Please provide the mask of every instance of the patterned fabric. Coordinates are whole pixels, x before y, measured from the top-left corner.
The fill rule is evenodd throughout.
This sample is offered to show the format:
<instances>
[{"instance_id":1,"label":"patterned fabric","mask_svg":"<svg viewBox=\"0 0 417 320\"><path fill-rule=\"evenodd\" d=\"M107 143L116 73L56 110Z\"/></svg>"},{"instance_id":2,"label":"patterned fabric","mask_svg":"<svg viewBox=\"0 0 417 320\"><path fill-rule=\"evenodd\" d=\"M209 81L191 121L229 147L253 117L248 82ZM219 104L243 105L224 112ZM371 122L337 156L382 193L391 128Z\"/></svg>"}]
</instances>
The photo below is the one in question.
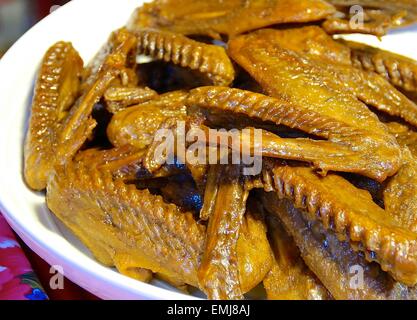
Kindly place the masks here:
<instances>
[{"instance_id":1,"label":"patterned fabric","mask_svg":"<svg viewBox=\"0 0 417 320\"><path fill-rule=\"evenodd\" d=\"M46 300L48 299L31 267L29 262L6 221L0 213L0 300Z\"/></svg>"}]
</instances>

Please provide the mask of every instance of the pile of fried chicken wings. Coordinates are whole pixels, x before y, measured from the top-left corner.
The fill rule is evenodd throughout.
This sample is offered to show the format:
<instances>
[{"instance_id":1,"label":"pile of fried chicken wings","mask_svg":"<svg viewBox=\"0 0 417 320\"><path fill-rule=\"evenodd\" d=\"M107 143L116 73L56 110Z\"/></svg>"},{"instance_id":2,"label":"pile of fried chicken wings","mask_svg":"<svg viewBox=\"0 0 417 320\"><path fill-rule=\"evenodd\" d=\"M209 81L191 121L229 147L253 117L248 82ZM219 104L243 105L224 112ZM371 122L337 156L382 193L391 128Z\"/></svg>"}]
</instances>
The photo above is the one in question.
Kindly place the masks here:
<instances>
[{"instance_id":1,"label":"pile of fried chicken wings","mask_svg":"<svg viewBox=\"0 0 417 320\"><path fill-rule=\"evenodd\" d=\"M143 282L158 278L185 292L200 289L211 299L242 299L254 289L265 288L267 299L417 299L417 104L417 61L365 45L334 38L333 34L362 33L383 36L388 30L410 24L417 20L417 0L382 1L314 0L156 0L137 9L126 26L114 32L94 59L87 66L71 43L57 42L46 52L37 78L28 133L24 147L24 176L28 186L35 191L45 191L47 206L91 251L100 263L116 268L123 274ZM258 147L262 157L261 173L246 175L244 164L206 164L187 161L179 150L174 150L175 163L169 164L154 158L160 143L156 134L161 130L176 130L181 122L188 130L233 129L238 132L260 133L263 142L257 147L249 139L240 145L226 145L228 152ZM351 7L360 3L363 23L351 23L355 17ZM222 141L206 141L206 149L215 148Z\"/></svg>"}]
</instances>

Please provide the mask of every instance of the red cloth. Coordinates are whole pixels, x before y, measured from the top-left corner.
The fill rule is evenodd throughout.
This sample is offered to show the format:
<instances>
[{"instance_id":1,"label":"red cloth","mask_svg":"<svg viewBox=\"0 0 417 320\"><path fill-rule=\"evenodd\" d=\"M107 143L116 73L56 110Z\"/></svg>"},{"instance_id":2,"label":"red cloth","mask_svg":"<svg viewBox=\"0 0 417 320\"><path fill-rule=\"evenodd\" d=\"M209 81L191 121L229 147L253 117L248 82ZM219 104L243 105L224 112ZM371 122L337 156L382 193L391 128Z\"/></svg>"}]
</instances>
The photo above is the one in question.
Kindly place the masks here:
<instances>
[{"instance_id":1,"label":"red cloth","mask_svg":"<svg viewBox=\"0 0 417 320\"><path fill-rule=\"evenodd\" d=\"M0 212L0 300L43 300L48 299L33 270L30 263L11 229Z\"/></svg>"}]
</instances>

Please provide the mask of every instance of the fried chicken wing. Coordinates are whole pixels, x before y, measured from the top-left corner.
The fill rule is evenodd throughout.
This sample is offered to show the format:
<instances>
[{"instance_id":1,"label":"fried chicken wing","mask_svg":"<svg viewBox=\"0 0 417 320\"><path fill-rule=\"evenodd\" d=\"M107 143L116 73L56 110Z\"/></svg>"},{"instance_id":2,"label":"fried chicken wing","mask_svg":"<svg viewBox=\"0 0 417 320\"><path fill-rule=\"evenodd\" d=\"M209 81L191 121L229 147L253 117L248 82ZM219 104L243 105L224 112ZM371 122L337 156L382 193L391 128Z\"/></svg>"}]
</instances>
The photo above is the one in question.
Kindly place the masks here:
<instances>
[{"instance_id":1,"label":"fried chicken wing","mask_svg":"<svg viewBox=\"0 0 417 320\"><path fill-rule=\"evenodd\" d=\"M208 295L209 299L243 299L243 293L239 277L237 251L237 245L240 230L246 208L246 202L248 197L248 193L245 189L240 178L241 170L240 166L232 166L223 168L222 177L219 182L220 185L216 199L216 203L210 216L207 232L207 238L204 253L198 274L200 285Z\"/></svg>"},{"instance_id":2,"label":"fried chicken wing","mask_svg":"<svg viewBox=\"0 0 417 320\"><path fill-rule=\"evenodd\" d=\"M150 101L124 110L114 115L108 127L107 132L110 141L116 148L125 145L130 145L140 149L145 148L151 144L154 138L155 133L166 120L173 118L180 120L187 116L187 110L185 104L185 98L187 93L180 91L164 94Z\"/></svg>"},{"instance_id":3,"label":"fried chicken wing","mask_svg":"<svg viewBox=\"0 0 417 320\"><path fill-rule=\"evenodd\" d=\"M111 38L114 39L114 48L106 57L103 63L96 73L91 73L88 80L86 80L82 95L70 110L68 115L63 122L62 130L59 135L59 143L56 152L56 161L58 165L63 165L76 154L92 134L93 130L97 123L92 116L93 109L105 93L109 86L116 81L131 60L132 56L136 56L136 38L124 29L120 29L113 34Z\"/></svg>"},{"instance_id":4,"label":"fried chicken wing","mask_svg":"<svg viewBox=\"0 0 417 320\"><path fill-rule=\"evenodd\" d=\"M164 95L148 103L130 108L114 116L108 128L108 135L113 145L119 147L126 144L134 146L139 149L149 146L156 131L167 124L164 123L171 118L186 120L187 108L202 107L217 108L221 111L229 105L233 105L236 111L240 111L242 100L246 97L251 97L255 103L262 103L277 107L282 106L280 101L262 95L236 89L230 89L218 87L202 88L192 91L188 99L183 99L183 93L172 93ZM295 139L283 139L272 133L262 130L262 144L260 148L261 155L268 157L312 162L315 167L324 171L337 170L341 171L345 170L349 171L356 162L367 161L367 159L362 159L351 150L335 143L301 138ZM240 141L239 150L235 150L235 145L222 145L222 147L231 148L239 153L248 150L253 154L257 142L251 137L245 137L245 130L240 133ZM205 136L210 137L209 128L199 125L194 127L191 123L191 127L187 132L187 136L194 136L194 130L199 130L205 132ZM277 114L274 118L278 123L295 124L294 119L281 119ZM158 150L157 145L165 142L158 142L149 151L150 157L154 156L151 151ZM233 96L226 102L221 100L223 92L228 97ZM219 142L207 140L208 146L215 145ZM221 96L219 99L213 99L215 93ZM252 135L253 128L246 128ZM239 96L240 100L232 100ZM149 122L150 116L154 120ZM305 127L299 129L310 130ZM282 113L286 109L282 108ZM262 114L257 117L262 118ZM162 160L157 162L161 164Z\"/></svg>"},{"instance_id":5,"label":"fried chicken wing","mask_svg":"<svg viewBox=\"0 0 417 320\"><path fill-rule=\"evenodd\" d=\"M43 59L36 84L32 106L31 116L24 149L25 164L24 169L25 180L30 187L35 190L41 190L45 189L50 175L53 169L55 153L58 147L59 135L62 126L62 122L65 118L70 108L79 94L80 86L80 80L83 69L83 61L77 52L70 43L59 42L48 50Z\"/></svg>"},{"instance_id":6,"label":"fried chicken wing","mask_svg":"<svg viewBox=\"0 0 417 320\"><path fill-rule=\"evenodd\" d=\"M357 188L340 176L334 175L329 175L325 177L320 177L313 172L311 168L295 167L279 163L275 160L274 164L267 164L260 181L253 182L253 186L257 188L263 188L268 192L274 191L282 199L288 199L293 201L296 208L302 210L308 220L320 222L326 230L330 230L336 233L339 238L348 241L352 247L364 253L366 260L380 264L382 269L388 272L397 280L408 285L415 285L417 281L417 233L412 232L407 226L402 226L395 217L384 210L374 203L370 194L366 191Z\"/></svg>"},{"instance_id":7,"label":"fried chicken wing","mask_svg":"<svg viewBox=\"0 0 417 320\"><path fill-rule=\"evenodd\" d=\"M114 44L114 50L104 57L103 64L95 70L94 68L89 69L88 79L80 89L80 78L82 74L83 61L69 43L58 43L49 50L44 59L35 91L35 95L32 107L32 114L25 149L25 176L28 183L33 189L40 190L44 189L55 165L61 165L72 159L79 150L91 136L97 123L92 116L94 106L104 94L107 89L126 67L127 63L135 47L136 39L125 30L121 29L113 34ZM74 102L80 93L82 93L75 103Z\"/></svg>"},{"instance_id":8,"label":"fried chicken wing","mask_svg":"<svg viewBox=\"0 0 417 320\"><path fill-rule=\"evenodd\" d=\"M278 216L293 237L306 263L325 285L336 299L343 300L415 300L417 296L417 287L408 287L396 281L386 273L382 271L378 265L367 262L363 255L353 250L347 243L340 241L334 233L326 231L319 225L306 221L300 211L294 208L290 201L279 200L273 193L263 195L263 203L272 215Z\"/></svg>"},{"instance_id":9,"label":"fried chicken wing","mask_svg":"<svg viewBox=\"0 0 417 320\"><path fill-rule=\"evenodd\" d=\"M374 0L328 0L328 2L334 5L340 13L333 18L327 19L323 24L324 29L330 34L339 33L359 33L372 34L378 36L383 36L392 28L396 28L408 25L417 22L417 2L414 0L404 0L396 1L390 0L386 1Z\"/></svg>"},{"instance_id":10,"label":"fried chicken wing","mask_svg":"<svg viewBox=\"0 0 417 320\"><path fill-rule=\"evenodd\" d=\"M306 161L310 161L324 172L332 171L356 172L379 180L383 180L397 171L399 166L399 148L394 138L388 135L387 131L370 112L368 113L366 107L361 110L355 122L359 122L366 116L379 127L380 137L374 132L365 133L365 123L361 129L357 123L350 125L344 121L338 119L338 115L324 114L323 108L311 109L311 104L305 102L301 105L294 105L285 98L272 98L242 90L213 87L196 89L190 93L189 104L207 108L214 108L243 114L265 121L271 121L279 125L283 124L292 128L297 128L325 139L329 139L329 142L303 139L273 139L271 151L276 151L269 154L264 149L263 155ZM359 138L365 134L370 137L369 146L361 145L363 141ZM263 144L266 149L272 136L265 133ZM380 154L369 155L370 148L375 148L378 144ZM380 140L385 136L392 145L388 146L386 140ZM377 157L373 162L372 157Z\"/></svg>"},{"instance_id":11,"label":"fried chicken wing","mask_svg":"<svg viewBox=\"0 0 417 320\"><path fill-rule=\"evenodd\" d=\"M394 273L397 278L407 281L402 271L390 269L392 259L396 260L395 265L401 264L398 259L400 253L404 248L408 249L409 243L414 247L415 239L416 235L411 233L406 225L401 225L399 220L392 214L386 219L387 223L385 231L376 235L374 230L379 230L379 225L378 221L382 221L385 212L374 203L368 193L364 192L364 197L359 197L358 202L367 210L359 209L357 212L354 204L346 203L349 221L346 233L351 234L355 229L361 232L354 236L352 245L357 246L356 241L364 241L364 247L375 246L374 249L364 249L368 254L368 258L382 263L384 268L389 271ZM308 195L316 195L320 197L325 196L319 200L325 207L324 211L330 215L325 217L324 223L327 228L331 228L333 219L339 219L331 215L346 214L346 210L338 207L341 200L339 199L341 191L335 190L333 195L326 190L337 184L339 179L341 184L340 190L347 193L345 199L356 198L361 191L355 188L342 178L329 178L327 182L323 184L313 171L305 170L306 180L302 182L294 180L290 182L287 180L288 176L284 178L279 177L293 188L311 185L311 191L303 189L300 196L289 193L282 192L292 199L298 199L298 197L308 200ZM214 209L212 197L216 197L218 190L216 183L220 177L219 172L215 170L212 175L209 172L208 185L209 187L207 197L205 197L206 207L201 211L202 217L210 217ZM405 270L409 267L407 264L414 264L414 253L405 253L403 264L400 269ZM381 246L387 245L387 240L392 247L383 249L381 256L384 254L389 254L381 259L377 256L373 250L380 247L378 241L382 241ZM395 236L396 240L386 238L387 235L391 234L390 228L401 228ZM294 176L299 176L301 171L295 169L287 168L288 172L294 171ZM379 240L373 239L369 242L366 242L369 234L374 234ZM317 212L314 206L311 212L314 217ZM408 238L401 238L404 230ZM279 187L273 185L272 189L278 190ZM414 277L414 271L411 271L410 277ZM336 206L331 209L326 206ZM318 200L312 200L314 204ZM360 221L361 226L356 225ZM212 100L216 104L217 100ZM347 221L342 220L342 224ZM411 247L410 250L415 251Z\"/></svg>"},{"instance_id":12,"label":"fried chicken wing","mask_svg":"<svg viewBox=\"0 0 417 320\"><path fill-rule=\"evenodd\" d=\"M345 171L355 172L382 181L396 173L400 164L398 144L376 117L356 96L346 85L346 81L342 81L339 73L335 72L333 65L318 62L301 56L295 52L284 49L260 35L256 33L233 39L229 45L229 51L232 57L256 79L271 96L286 102L281 108L300 117L304 117L304 123L312 123L319 128L316 132L327 139L335 141L346 147L350 148L367 159L360 164L353 165ZM326 126L333 129L326 131Z\"/></svg>"},{"instance_id":13,"label":"fried chicken wing","mask_svg":"<svg viewBox=\"0 0 417 320\"><path fill-rule=\"evenodd\" d=\"M335 8L323 0L304 0L300 1L294 0L230 0L226 1L218 0L204 1L176 0L157 0L137 9L130 24L131 28L138 27L148 27L162 29L187 35L206 35L218 39L223 35L233 36L271 25L289 23L298 23L322 20L335 12Z\"/></svg>"},{"instance_id":14,"label":"fried chicken wing","mask_svg":"<svg viewBox=\"0 0 417 320\"><path fill-rule=\"evenodd\" d=\"M206 235L206 228L195 220L192 214L164 201L162 197L153 195L147 190L139 190L133 185L128 185L119 174L121 170L132 163L134 158L138 161L139 157L135 150L125 148L101 151L88 150L80 153L74 161L57 168L47 190L47 203L52 212L82 240L100 262L109 266L115 266L124 274L142 281L149 281L153 273L182 289L187 284L199 288L197 274L204 250L204 243ZM265 275L270 264L270 257L266 254L262 255L254 254L253 250L242 250L242 248L257 248L262 252L268 252L269 248L265 230L261 225L247 217L245 221L247 225L238 237L236 246L240 249L236 254L238 282L242 285L242 295L260 283Z\"/></svg>"},{"instance_id":15,"label":"fried chicken wing","mask_svg":"<svg viewBox=\"0 0 417 320\"><path fill-rule=\"evenodd\" d=\"M404 299L408 295L401 291L401 284L396 284L394 280L387 274L382 272L378 266L374 264L369 264L361 254L356 252L350 247L348 243L340 241L334 234L325 231L318 225L314 223L310 223L304 219L302 213L296 209L290 201L286 200L279 200L277 196L272 193L268 193L263 195L263 202L266 208L271 214L280 219L293 238L295 243L299 249L305 262L331 293L334 298L340 300L369 300ZM364 277L357 280L357 272Z\"/></svg>"},{"instance_id":16,"label":"fried chicken wing","mask_svg":"<svg viewBox=\"0 0 417 320\"><path fill-rule=\"evenodd\" d=\"M394 85L408 92L417 92L417 62L413 60L403 56L380 49L369 46L364 44L347 41L341 42L351 49L353 66L369 71L375 72L384 77Z\"/></svg>"},{"instance_id":17,"label":"fried chicken wing","mask_svg":"<svg viewBox=\"0 0 417 320\"><path fill-rule=\"evenodd\" d=\"M257 38L261 38L288 50L290 50L311 58L319 58L332 63L345 64L351 64L351 49L339 41L334 40L332 36L330 36L321 28L317 26L303 26L305 27L289 28L280 30L272 29L262 29L253 33Z\"/></svg>"},{"instance_id":18,"label":"fried chicken wing","mask_svg":"<svg viewBox=\"0 0 417 320\"><path fill-rule=\"evenodd\" d=\"M196 223L191 213L183 213L175 206L164 203L161 197L151 195L148 190L140 191L133 185L126 185L122 180L114 180L109 171L100 171L94 168L86 167L86 163L78 163L69 165L58 170L53 180L48 187L47 198L48 207L89 247L99 261L107 265L114 265L115 255L127 254L138 268L145 268L191 285L198 286L197 279L197 271L200 261L200 254L203 250L204 228Z\"/></svg>"},{"instance_id":19,"label":"fried chicken wing","mask_svg":"<svg viewBox=\"0 0 417 320\"><path fill-rule=\"evenodd\" d=\"M353 67L351 60L347 58L350 49L335 41L321 29L317 27L306 27L302 28L283 30L264 29L257 32L252 35L253 37L267 41L272 45L278 46L282 49L297 53L310 60L309 66L315 65L322 70L328 69L335 83L339 90L343 90L344 84L348 83L347 89L360 101L392 116L401 117L412 125L417 125L417 105L411 101L403 94L391 86L387 80L377 75L373 72L365 72ZM322 72L321 78L324 83L328 83L327 76ZM307 41L305 37L308 34L310 36ZM318 74L313 69L307 69Z\"/></svg>"},{"instance_id":20,"label":"fried chicken wing","mask_svg":"<svg viewBox=\"0 0 417 320\"><path fill-rule=\"evenodd\" d=\"M207 76L214 85L223 85L228 86L233 82L235 74L234 68L224 48L195 41L179 34L155 29L139 29L133 31L138 39L138 47L139 53L149 55L154 58L159 60L163 60L192 70L196 70Z\"/></svg>"},{"instance_id":21,"label":"fried chicken wing","mask_svg":"<svg viewBox=\"0 0 417 320\"><path fill-rule=\"evenodd\" d=\"M281 31L265 29L258 32L259 36L286 49L294 51L317 61L318 60L327 64L331 63L334 70L341 80L349 83L349 87L360 100L369 105L392 116L400 117L413 125L417 125L417 106L402 93L390 86L388 82L407 92L412 92L414 78L413 74L416 64L413 60L363 45L344 41L335 41L319 27L311 26L300 28L283 30ZM380 74L386 81L374 74Z\"/></svg>"}]
</instances>

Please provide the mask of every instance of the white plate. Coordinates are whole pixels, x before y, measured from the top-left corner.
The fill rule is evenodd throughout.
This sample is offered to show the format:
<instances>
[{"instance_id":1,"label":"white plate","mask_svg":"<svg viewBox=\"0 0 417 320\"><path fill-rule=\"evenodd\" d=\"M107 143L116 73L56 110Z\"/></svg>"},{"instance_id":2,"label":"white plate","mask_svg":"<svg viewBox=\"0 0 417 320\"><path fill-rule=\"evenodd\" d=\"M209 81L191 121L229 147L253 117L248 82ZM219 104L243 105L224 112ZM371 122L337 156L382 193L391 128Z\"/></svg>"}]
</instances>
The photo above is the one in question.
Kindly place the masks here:
<instances>
[{"instance_id":1,"label":"white plate","mask_svg":"<svg viewBox=\"0 0 417 320\"><path fill-rule=\"evenodd\" d=\"M46 207L43 194L31 192L25 185L22 179L22 145L27 125L27 121L34 80L40 62L47 49L58 40L72 41L86 62L90 60L106 40L111 32L126 23L134 9L144 1L137 0L74 0L49 16L29 31L10 49L0 62L0 207L9 223L19 235L33 250L50 264L61 266L69 279L101 298L108 299L189 299L193 297L184 295L162 283L146 284L130 279L109 268L104 267L96 262L85 248L54 217ZM417 51L415 45L417 38L417 28L412 28L401 32L397 31L386 37L381 43L373 37L354 35L354 39L368 42L417 59Z\"/></svg>"}]
</instances>

